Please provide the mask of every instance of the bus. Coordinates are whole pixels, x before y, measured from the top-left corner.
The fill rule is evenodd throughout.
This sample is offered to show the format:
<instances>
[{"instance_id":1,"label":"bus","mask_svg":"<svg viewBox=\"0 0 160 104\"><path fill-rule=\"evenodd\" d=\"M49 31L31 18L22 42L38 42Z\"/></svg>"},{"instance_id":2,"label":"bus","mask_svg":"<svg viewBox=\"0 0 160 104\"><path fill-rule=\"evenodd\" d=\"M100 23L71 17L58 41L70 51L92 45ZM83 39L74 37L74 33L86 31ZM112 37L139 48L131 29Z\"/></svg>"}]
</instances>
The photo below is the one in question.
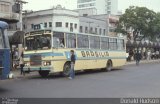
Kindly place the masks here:
<instances>
[{"instance_id":1,"label":"bus","mask_svg":"<svg viewBox=\"0 0 160 104\"><path fill-rule=\"evenodd\" d=\"M25 64L24 71L38 71L41 76L44 77L48 76L51 73L63 73L63 75L67 76L69 75L70 67L70 50L74 50L75 52L76 58L75 71L80 71L92 69L103 69L109 71L113 68L111 67L116 67L123 66L126 62L126 55L125 38L121 37L113 37L97 35L92 34L74 33L65 32L48 30L40 30L36 31L32 31L25 34L24 39L24 58Z\"/></svg>"},{"instance_id":2,"label":"bus","mask_svg":"<svg viewBox=\"0 0 160 104\"><path fill-rule=\"evenodd\" d=\"M10 48L8 36L7 32L8 24L6 22L0 21L0 79L4 79L8 78L8 76L10 72Z\"/></svg>"}]
</instances>

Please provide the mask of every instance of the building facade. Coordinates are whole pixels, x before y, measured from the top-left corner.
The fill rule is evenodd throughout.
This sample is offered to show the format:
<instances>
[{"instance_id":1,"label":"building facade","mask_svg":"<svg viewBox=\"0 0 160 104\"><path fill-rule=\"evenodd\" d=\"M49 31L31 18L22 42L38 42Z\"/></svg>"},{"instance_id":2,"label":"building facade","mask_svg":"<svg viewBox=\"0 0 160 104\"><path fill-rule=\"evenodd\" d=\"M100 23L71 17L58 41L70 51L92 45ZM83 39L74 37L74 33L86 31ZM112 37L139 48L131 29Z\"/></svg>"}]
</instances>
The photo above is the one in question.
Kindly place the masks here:
<instances>
[{"instance_id":1,"label":"building facade","mask_svg":"<svg viewBox=\"0 0 160 104\"><path fill-rule=\"evenodd\" d=\"M17 11L16 9L14 12L13 7L15 4L16 3L12 0L0 0L0 20L4 21L8 23L12 23L20 21L19 20L19 13L18 15Z\"/></svg>"},{"instance_id":2,"label":"building facade","mask_svg":"<svg viewBox=\"0 0 160 104\"><path fill-rule=\"evenodd\" d=\"M97 35L110 36L115 36L116 34L114 31L116 27L116 25L119 19L119 17L115 15L111 15L105 14L99 15L81 16L78 15L80 14L76 11L70 10L63 8L59 5L57 7L50 9L38 11L32 12L34 11L24 13L23 18L23 28L25 32L27 32L40 29L50 29L54 31L72 32L77 33L84 33Z\"/></svg>"},{"instance_id":3,"label":"building facade","mask_svg":"<svg viewBox=\"0 0 160 104\"><path fill-rule=\"evenodd\" d=\"M23 28L25 32L41 29L53 29L51 30L56 31L73 32L78 33L79 31L79 19L78 17L79 15L77 11L70 10L63 8L59 5L54 8L45 10L38 11L26 13L24 13L23 18Z\"/></svg>"},{"instance_id":4,"label":"building facade","mask_svg":"<svg viewBox=\"0 0 160 104\"><path fill-rule=\"evenodd\" d=\"M21 7L19 2L22 0L0 0L0 20L3 21L7 22L9 25L9 30L8 28L9 32L8 32L9 34L7 35L12 36L15 32L20 30L20 25L18 23L20 19L20 11Z\"/></svg>"},{"instance_id":5,"label":"building facade","mask_svg":"<svg viewBox=\"0 0 160 104\"><path fill-rule=\"evenodd\" d=\"M78 0L77 3L77 8L81 13L81 15L87 15L86 11L85 10L90 11L94 11L92 13L93 13L92 15L96 15L103 14L112 14L116 15L118 12L118 0ZM89 13L88 15L91 15L89 11L88 13Z\"/></svg>"}]
</instances>

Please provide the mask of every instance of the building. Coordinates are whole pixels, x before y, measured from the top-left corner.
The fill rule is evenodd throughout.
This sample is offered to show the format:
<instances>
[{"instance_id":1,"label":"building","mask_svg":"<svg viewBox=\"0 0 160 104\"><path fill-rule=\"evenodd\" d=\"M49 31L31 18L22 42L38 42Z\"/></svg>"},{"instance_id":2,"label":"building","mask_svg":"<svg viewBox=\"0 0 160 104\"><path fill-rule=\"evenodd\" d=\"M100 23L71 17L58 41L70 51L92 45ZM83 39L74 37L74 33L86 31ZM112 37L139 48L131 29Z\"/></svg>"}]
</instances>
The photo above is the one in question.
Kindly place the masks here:
<instances>
[{"instance_id":1,"label":"building","mask_svg":"<svg viewBox=\"0 0 160 104\"><path fill-rule=\"evenodd\" d=\"M32 12L28 12L24 13L23 18L23 30L26 32L35 30L40 29L53 29L51 30L56 31L73 32L78 33L79 31L79 20L78 16L79 16L78 12L73 10L69 10L61 7L63 6L59 5L55 7L54 7L51 9L43 10Z\"/></svg>"},{"instance_id":2,"label":"building","mask_svg":"<svg viewBox=\"0 0 160 104\"><path fill-rule=\"evenodd\" d=\"M115 36L118 34L114 32L116 31L115 30L117 26L117 22L119 21L119 16L115 15L104 14L100 15L96 15L86 16L81 17L80 15L80 26L83 26L83 28L84 29L83 32L86 31L87 27L88 24L88 29L89 27L91 32L92 31L91 33L101 35ZM84 23L83 22L84 20L86 22ZM81 29L82 27L80 27L80 31ZM85 24L86 24L85 26L84 24ZM84 26L86 27L84 28Z\"/></svg>"},{"instance_id":3,"label":"building","mask_svg":"<svg viewBox=\"0 0 160 104\"><path fill-rule=\"evenodd\" d=\"M112 36L116 36L116 34L114 31L116 27L116 25L119 19L119 17L115 15L111 15L105 14L99 15L81 16L80 17L78 12L74 10L70 10L63 8L59 5L54 8L45 10L36 11L34 12L32 11L24 13L23 18L23 28L25 32L27 32L40 29L50 29L53 31L73 32L76 33L86 33L90 34L108 36L106 35Z\"/></svg>"},{"instance_id":4,"label":"building","mask_svg":"<svg viewBox=\"0 0 160 104\"><path fill-rule=\"evenodd\" d=\"M12 40L12 36L14 33L18 33L16 32L21 30L21 26L19 22L21 21L21 17L22 3L27 3L21 0L0 0L0 20L3 21L7 22L9 25L8 34L10 38L10 40ZM17 40L14 41L17 42Z\"/></svg>"},{"instance_id":5,"label":"building","mask_svg":"<svg viewBox=\"0 0 160 104\"><path fill-rule=\"evenodd\" d=\"M118 0L78 0L77 3L77 8L79 11L81 16L84 15L84 16L87 15L92 15L107 14L112 14L116 15L118 12Z\"/></svg>"},{"instance_id":6,"label":"building","mask_svg":"<svg viewBox=\"0 0 160 104\"><path fill-rule=\"evenodd\" d=\"M0 20L4 21L10 24L11 23L15 23L19 21L19 14L17 13L18 11L18 7L19 6L14 4L16 3L12 0L0 0ZM17 7L14 11L13 8L14 7L16 7L17 6Z\"/></svg>"},{"instance_id":7,"label":"building","mask_svg":"<svg viewBox=\"0 0 160 104\"><path fill-rule=\"evenodd\" d=\"M79 32L82 33L86 33L98 35L104 35L104 36L108 35L107 32L107 19L101 18L97 18L103 15L94 15L92 16L81 16L79 17L80 23Z\"/></svg>"}]
</instances>

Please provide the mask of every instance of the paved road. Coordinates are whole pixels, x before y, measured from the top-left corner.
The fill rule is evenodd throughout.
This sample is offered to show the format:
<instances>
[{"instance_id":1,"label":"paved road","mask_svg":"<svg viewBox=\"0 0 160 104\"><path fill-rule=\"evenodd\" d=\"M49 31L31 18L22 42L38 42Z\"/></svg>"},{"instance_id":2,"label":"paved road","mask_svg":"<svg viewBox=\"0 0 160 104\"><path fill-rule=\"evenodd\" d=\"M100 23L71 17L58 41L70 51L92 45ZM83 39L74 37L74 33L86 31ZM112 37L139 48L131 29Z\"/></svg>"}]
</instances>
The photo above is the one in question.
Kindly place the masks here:
<instances>
[{"instance_id":1,"label":"paved road","mask_svg":"<svg viewBox=\"0 0 160 104\"><path fill-rule=\"evenodd\" d=\"M123 70L117 70L109 72L105 72L99 71L83 73L79 73L74 80L70 80L66 78L59 76L54 76L52 75L45 79L41 78L37 76L24 78L20 78L12 80L2 81L0 84L0 97L15 97L36 98L105 98L130 97L160 97L160 64L158 63L151 63L149 64L142 64L139 66L132 65L126 66L123 67Z\"/></svg>"}]
</instances>

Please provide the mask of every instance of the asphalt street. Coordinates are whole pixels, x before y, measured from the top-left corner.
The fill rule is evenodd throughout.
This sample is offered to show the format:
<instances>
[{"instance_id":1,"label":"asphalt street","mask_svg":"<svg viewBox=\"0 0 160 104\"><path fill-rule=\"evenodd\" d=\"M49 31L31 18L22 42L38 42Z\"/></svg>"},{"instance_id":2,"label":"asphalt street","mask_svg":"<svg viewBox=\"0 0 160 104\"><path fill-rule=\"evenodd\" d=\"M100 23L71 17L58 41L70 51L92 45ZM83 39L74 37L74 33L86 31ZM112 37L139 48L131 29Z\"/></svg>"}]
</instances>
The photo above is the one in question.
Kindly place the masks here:
<instances>
[{"instance_id":1,"label":"asphalt street","mask_svg":"<svg viewBox=\"0 0 160 104\"><path fill-rule=\"evenodd\" d=\"M76 74L76 78L74 80L70 80L67 78L63 77L59 75L50 75L50 76L46 78L42 78L38 76L29 76L31 77L13 79L11 80L1 81L0 86L0 97L24 98L110 98L131 97L160 97L160 64L158 63L150 63L146 64L140 64L140 66L130 65L122 67L122 69L116 70L110 72L98 71L87 72L83 72Z\"/></svg>"}]
</instances>

